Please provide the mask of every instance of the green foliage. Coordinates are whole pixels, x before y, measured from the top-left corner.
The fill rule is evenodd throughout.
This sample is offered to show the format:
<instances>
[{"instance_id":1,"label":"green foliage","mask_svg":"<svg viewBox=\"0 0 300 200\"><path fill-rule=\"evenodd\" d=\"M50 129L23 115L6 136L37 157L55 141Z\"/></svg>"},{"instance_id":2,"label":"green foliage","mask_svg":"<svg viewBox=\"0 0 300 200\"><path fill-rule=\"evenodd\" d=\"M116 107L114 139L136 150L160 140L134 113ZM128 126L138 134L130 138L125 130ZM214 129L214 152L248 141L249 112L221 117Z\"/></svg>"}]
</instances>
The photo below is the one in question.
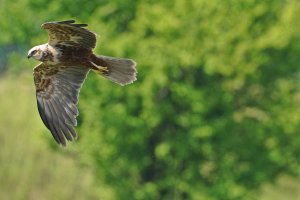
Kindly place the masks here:
<instances>
[{"instance_id":1,"label":"green foliage","mask_svg":"<svg viewBox=\"0 0 300 200\"><path fill-rule=\"evenodd\" d=\"M273 180L282 173L297 173L299 162L296 158L300 150L300 145L297 134L299 130L299 83L297 73L299 49L299 31L295 29L299 16L299 3L295 1L234 1L176 1L168 2L156 1L137 3L134 18L125 25L120 20L119 25L129 27L122 32L115 26L106 25L107 29L119 34L117 38L114 33L104 38L110 45L98 48L113 55L132 57L138 61L139 79L135 84L120 89L111 83L99 80L96 76L87 81L82 93L80 107L82 111L81 136L80 145L88 157L87 162L98 167L99 176L104 178L116 191L119 199L202 199L200 194L216 199L245 199L253 197L252 191L259 188L262 184Z\"/></svg>"},{"instance_id":2,"label":"green foliage","mask_svg":"<svg viewBox=\"0 0 300 200\"><path fill-rule=\"evenodd\" d=\"M81 22L89 23L90 29L101 36L95 53L107 55L132 58L138 62L138 79L134 84L124 87L120 87L91 73L82 89L80 101L79 132L80 138L71 151L75 151L80 161L93 169L96 180L110 188L115 198L108 195L107 199L253 199L262 185L273 181L282 174L298 175L299 167L300 138L297 134L300 129L300 98L298 67L300 50L299 30L300 4L298 0L281 1L281 0L266 1L250 0L223 1L211 0L135 1L107 0L82 2L78 0L54 1L34 0L19 0L14 2L4 1L0 7L0 12L7 16L16 13L15 17L0 21L0 52L9 52L5 62L11 74L34 64L25 61L25 48L44 42L47 34L39 29L40 24L46 21L74 18Z\"/></svg>"}]
</instances>

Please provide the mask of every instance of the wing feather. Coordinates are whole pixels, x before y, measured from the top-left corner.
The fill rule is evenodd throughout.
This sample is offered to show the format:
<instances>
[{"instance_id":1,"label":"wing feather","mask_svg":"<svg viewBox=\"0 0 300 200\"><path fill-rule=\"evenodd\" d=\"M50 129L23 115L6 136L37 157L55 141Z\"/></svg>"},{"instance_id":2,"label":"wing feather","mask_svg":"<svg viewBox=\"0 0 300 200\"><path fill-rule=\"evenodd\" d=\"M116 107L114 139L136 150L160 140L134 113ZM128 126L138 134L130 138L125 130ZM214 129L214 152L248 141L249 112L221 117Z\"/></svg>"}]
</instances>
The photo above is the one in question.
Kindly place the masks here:
<instances>
[{"instance_id":1,"label":"wing feather","mask_svg":"<svg viewBox=\"0 0 300 200\"><path fill-rule=\"evenodd\" d=\"M65 117L65 112L58 103L57 105L54 97L51 104L52 108L55 113L55 116L59 116L58 117L56 120L58 124L60 129L67 139L67 140L72 141L72 136L71 136L69 131L67 127L68 127L68 124L72 124L73 123L68 123L67 119Z\"/></svg>"},{"instance_id":2,"label":"wing feather","mask_svg":"<svg viewBox=\"0 0 300 200\"><path fill-rule=\"evenodd\" d=\"M49 36L48 43L49 44L53 46L60 45L73 46L78 47L82 47L88 49L90 49L95 48L96 44L96 34L92 32L87 29L83 28L87 26L87 24L74 24L76 20L65 20L67 21L53 22L47 22L41 25L43 26L41 27L48 31Z\"/></svg>"},{"instance_id":3,"label":"wing feather","mask_svg":"<svg viewBox=\"0 0 300 200\"><path fill-rule=\"evenodd\" d=\"M51 123L50 121L50 127L52 127L52 133L53 131L56 137L57 135L59 142L60 140L60 142L64 147L66 144L66 142L64 136L66 137L67 133L66 134L65 132L63 137L61 130L60 129L59 122L57 118L54 118L58 115L55 112L53 107L52 106L51 102L47 102L45 103L46 107L46 111L48 108L48 116L51 120L50 119Z\"/></svg>"},{"instance_id":4,"label":"wing feather","mask_svg":"<svg viewBox=\"0 0 300 200\"><path fill-rule=\"evenodd\" d=\"M48 122L49 128L49 129L51 132L53 136L56 141L57 142L64 145L64 143L61 139L59 135L59 134L55 128L53 124L53 119L51 111L48 104L42 100L43 102L43 107L45 110L45 114Z\"/></svg>"},{"instance_id":5,"label":"wing feather","mask_svg":"<svg viewBox=\"0 0 300 200\"><path fill-rule=\"evenodd\" d=\"M42 100L38 98L37 100L38 110L43 122L44 122L45 126L49 129L50 129L50 127L49 123L45 114L45 110L44 107L43 102Z\"/></svg>"},{"instance_id":6,"label":"wing feather","mask_svg":"<svg viewBox=\"0 0 300 200\"><path fill-rule=\"evenodd\" d=\"M79 113L77 108L75 104L68 104L67 101L68 103L68 98L65 98L63 95L63 97L58 99L58 100L63 107L67 114L70 113L75 116L78 116ZM76 123L76 121L74 122L74 119L71 118L70 120L74 123L72 124Z\"/></svg>"},{"instance_id":7,"label":"wing feather","mask_svg":"<svg viewBox=\"0 0 300 200\"><path fill-rule=\"evenodd\" d=\"M40 116L45 125L51 132L56 142L65 146L66 144L66 139L70 141L77 138L77 134L74 128L77 124L76 118L78 115L77 105L79 96L80 89L85 79L89 69L83 67L71 66L53 66L49 67L44 63L42 63L34 68L34 80L36 88L37 104Z\"/></svg>"},{"instance_id":8,"label":"wing feather","mask_svg":"<svg viewBox=\"0 0 300 200\"><path fill-rule=\"evenodd\" d=\"M54 97L53 99L53 103L55 106L57 110L57 113L59 113L63 116L62 117L61 121L66 122L64 123L71 125L75 125L76 127L77 123L75 119L70 117L70 115L77 116L76 114L68 112L70 113L69 115L66 110L67 109L69 108L63 108L64 104L60 104L60 103L57 97Z\"/></svg>"}]
</instances>

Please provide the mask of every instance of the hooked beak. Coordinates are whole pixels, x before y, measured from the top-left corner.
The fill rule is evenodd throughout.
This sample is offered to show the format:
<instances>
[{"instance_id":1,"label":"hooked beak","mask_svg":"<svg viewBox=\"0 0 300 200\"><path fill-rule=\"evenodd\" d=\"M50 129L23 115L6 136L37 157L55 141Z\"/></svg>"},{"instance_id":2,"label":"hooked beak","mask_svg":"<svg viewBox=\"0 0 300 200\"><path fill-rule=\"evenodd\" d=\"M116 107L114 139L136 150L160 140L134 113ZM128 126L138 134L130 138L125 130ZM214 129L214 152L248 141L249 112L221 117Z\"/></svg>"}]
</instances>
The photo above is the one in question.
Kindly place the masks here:
<instances>
[{"instance_id":1,"label":"hooked beak","mask_svg":"<svg viewBox=\"0 0 300 200\"><path fill-rule=\"evenodd\" d=\"M28 59L32 57L32 51L31 53L27 55L27 57Z\"/></svg>"},{"instance_id":2,"label":"hooked beak","mask_svg":"<svg viewBox=\"0 0 300 200\"><path fill-rule=\"evenodd\" d=\"M27 56L28 59L32 57L34 53L32 52L30 52Z\"/></svg>"}]
</instances>

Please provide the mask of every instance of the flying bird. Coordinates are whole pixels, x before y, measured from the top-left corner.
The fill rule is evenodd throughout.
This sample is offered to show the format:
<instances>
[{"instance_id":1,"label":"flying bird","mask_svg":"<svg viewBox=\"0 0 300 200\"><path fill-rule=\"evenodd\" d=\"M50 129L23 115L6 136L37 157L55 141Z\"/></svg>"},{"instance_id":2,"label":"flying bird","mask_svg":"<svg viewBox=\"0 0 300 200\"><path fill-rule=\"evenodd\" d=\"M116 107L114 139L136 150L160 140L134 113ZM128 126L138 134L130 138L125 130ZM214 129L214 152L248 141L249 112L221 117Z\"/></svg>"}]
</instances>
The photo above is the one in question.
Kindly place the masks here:
<instances>
[{"instance_id":1,"label":"flying bird","mask_svg":"<svg viewBox=\"0 0 300 200\"><path fill-rule=\"evenodd\" d=\"M129 84L136 80L136 62L131 59L123 58L117 58L94 54L93 49L96 45L96 34L85 28L88 24L76 24L74 19L56 22L47 22L40 26L48 32L48 43L36 46L30 49L28 53L28 59L33 58L42 62L33 69L34 82L36 89L37 107L42 120L46 127L49 129L57 143L66 146L66 140L71 141L78 138L74 127L78 124L76 118L79 115L77 106L80 89L90 69L103 77L112 81L120 85L124 85Z\"/></svg>"}]
</instances>

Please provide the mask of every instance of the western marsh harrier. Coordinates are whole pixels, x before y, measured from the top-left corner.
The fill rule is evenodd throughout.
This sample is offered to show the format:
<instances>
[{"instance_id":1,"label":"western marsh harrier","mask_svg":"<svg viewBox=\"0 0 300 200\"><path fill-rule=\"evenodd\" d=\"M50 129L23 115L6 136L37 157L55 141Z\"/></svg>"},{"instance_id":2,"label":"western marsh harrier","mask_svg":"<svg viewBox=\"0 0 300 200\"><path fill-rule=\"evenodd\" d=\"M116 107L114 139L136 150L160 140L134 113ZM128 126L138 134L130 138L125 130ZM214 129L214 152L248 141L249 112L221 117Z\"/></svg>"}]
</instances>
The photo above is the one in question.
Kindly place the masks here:
<instances>
[{"instance_id":1,"label":"western marsh harrier","mask_svg":"<svg viewBox=\"0 0 300 200\"><path fill-rule=\"evenodd\" d=\"M29 50L28 54L28 58L33 58L42 62L34 68L33 72L36 91L37 104L40 116L45 125L51 132L56 142L66 147L66 139L70 141L77 138L77 134L74 128L77 124L76 117L79 115L77 106L80 89L89 71L92 70L98 74L120 85L124 85L129 84L136 80L136 64L133 60L124 58L117 58L99 55L95 55L92 51L96 44L96 34L85 28L88 24L75 24L75 20L69 20L57 22L49 22L42 24L42 28L46 30L49 34L48 43L36 46Z\"/></svg>"}]
</instances>

